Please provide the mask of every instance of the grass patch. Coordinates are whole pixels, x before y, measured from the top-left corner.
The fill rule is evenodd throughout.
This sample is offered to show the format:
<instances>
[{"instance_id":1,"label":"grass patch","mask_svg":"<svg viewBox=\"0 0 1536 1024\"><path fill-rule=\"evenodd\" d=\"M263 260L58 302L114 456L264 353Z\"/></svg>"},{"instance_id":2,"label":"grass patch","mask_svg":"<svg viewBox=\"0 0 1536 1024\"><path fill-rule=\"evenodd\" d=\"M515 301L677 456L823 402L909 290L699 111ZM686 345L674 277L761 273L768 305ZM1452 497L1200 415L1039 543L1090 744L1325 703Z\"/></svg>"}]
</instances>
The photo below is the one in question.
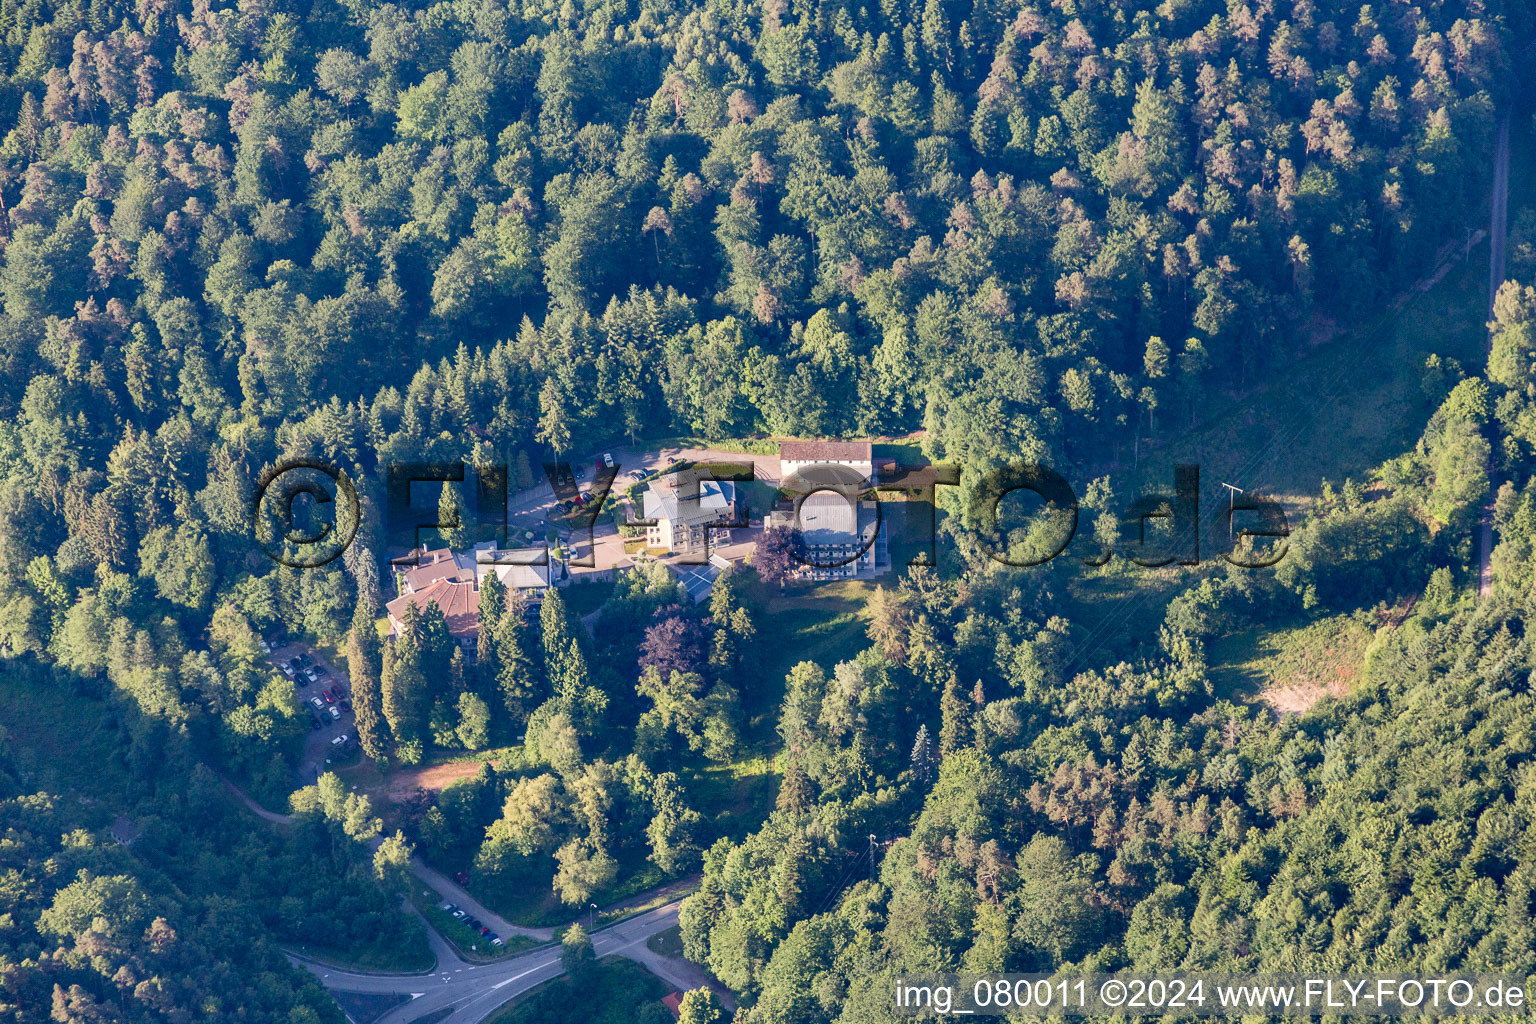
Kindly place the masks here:
<instances>
[{"instance_id":1,"label":"grass patch","mask_svg":"<svg viewBox=\"0 0 1536 1024\"><path fill-rule=\"evenodd\" d=\"M487 1020L487 1024L671 1024L673 1017L660 1000L669 990L667 985L633 962L616 958L609 958L598 962L591 970L591 976L578 981L562 976L535 988Z\"/></svg>"},{"instance_id":2,"label":"grass patch","mask_svg":"<svg viewBox=\"0 0 1536 1024\"><path fill-rule=\"evenodd\" d=\"M862 581L839 581L831 583L791 583L781 592L754 581L749 588L757 635L753 644L758 669L745 677L748 684L742 687L743 708L747 719L746 737L749 743L772 744L774 724L784 692L784 677L793 665L809 659L829 671L837 662L851 658L867 645L867 602L875 584Z\"/></svg>"},{"instance_id":3,"label":"grass patch","mask_svg":"<svg viewBox=\"0 0 1536 1024\"><path fill-rule=\"evenodd\" d=\"M1174 567L1148 568L1117 562L1108 571L1087 569L1064 555L1058 561L1063 581L1060 613L1074 624L1074 655L1067 667L1068 675L1135 657L1145 645L1155 644L1170 601L1198 580L1200 570Z\"/></svg>"},{"instance_id":4,"label":"grass patch","mask_svg":"<svg viewBox=\"0 0 1536 1024\"><path fill-rule=\"evenodd\" d=\"M710 765L683 772L688 778L688 790L693 796L701 813L711 820L717 835L738 840L743 838L765 820L772 809L776 798L778 772L769 757L748 757L726 765Z\"/></svg>"},{"instance_id":5,"label":"grass patch","mask_svg":"<svg viewBox=\"0 0 1536 1024\"><path fill-rule=\"evenodd\" d=\"M1279 713L1303 713L1321 698L1346 695L1363 669L1366 650L1375 634L1376 625L1370 612L1355 612L1242 630L1219 639L1209 645L1210 675L1219 695L1235 699L1258 699Z\"/></svg>"},{"instance_id":6,"label":"grass patch","mask_svg":"<svg viewBox=\"0 0 1536 1024\"><path fill-rule=\"evenodd\" d=\"M926 465L929 461L922 449L921 443L916 440L880 442L872 445L872 456L877 461L883 458L894 459L899 466L913 466Z\"/></svg>"},{"instance_id":7,"label":"grass patch","mask_svg":"<svg viewBox=\"0 0 1536 1024\"><path fill-rule=\"evenodd\" d=\"M664 931L656 934L647 939L646 944L649 949L664 956L679 957L683 956L683 946L680 927L674 926Z\"/></svg>"},{"instance_id":8,"label":"grass patch","mask_svg":"<svg viewBox=\"0 0 1536 1024\"><path fill-rule=\"evenodd\" d=\"M434 929L448 941L464 958L473 962L496 960L539 945L527 936L515 935L502 936L505 945L496 948L485 937L442 907L443 897L435 891L424 887L414 879L409 892L411 901Z\"/></svg>"},{"instance_id":9,"label":"grass patch","mask_svg":"<svg viewBox=\"0 0 1536 1024\"><path fill-rule=\"evenodd\" d=\"M578 907L566 904L553 893L551 882L558 867L553 856L540 856L501 872L487 873L472 869L469 889L481 903L510 921L528 927L554 927L558 930L577 920L586 928L590 919L589 907L585 903ZM612 906L665 884L668 878L647 860L621 859L618 881L613 887L594 894L592 901L604 906ZM675 896L661 895L640 904L628 904L599 912L596 916L597 926L637 913L637 907L650 909L670 901Z\"/></svg>"},{"instance_id":10,"label":"grass patch","mask_svg":"<svg viewBox=\"0 0 1536 1024\"><path fill-rule=\"evenodd\" d=\"M1485 242L1463 261L1458 253L1444 278L1427 292L1413 292L1400 309L1390 309L1318 346L1270 380L1232 399L1230 406L1190 431L1172 427L1172 418L1187 415L1180 402L1170 406L1154 451L1143 451L1139 468L1128 478L1148 490L1169 490L1174 463L1197 463L1201 466L1202 490L1209 492L1222 480L1282 497L1296 508L1312 499L1325 477L1338 485L1347 475L1364 482L1379 464L1413 446L1433 409L1421 392L1420 376L1425 359L1432 353L1457 359L1469 373L1479 372L1484 360L1487 265ZM1132 490L1118 496L1127 501Z\"/></svg>"},{"instance_id":11,"label":"grass patch","mask_svg":"<svg viewBox=\"0 0 1536 1024\"><path fill-rule=\"evenodd\" d=\"M311 944L302 945L299 950L303 955L332 966L347 970L382 973L425 973L433 970L434 958L423 936L420 941L412 943L413 951L407 954L394 948L374 947L345 950ZM419 930L420 924L414 920L410 923Z\"/></svg>"},{"instance_id":12,"label":"grass patch","mask_svg":"<svg viewBox=\"0 0 1536 1024\"><path fill-rule=\"evenodd\" d=\"M79 693L61 680L57 681L45 670L31 670L18 661L0 661L0 723L10 740L8 747L22 785L29 790L79 794L119 807L132 803L136 788L128 776L120 754L125 743L110 707Z\"/></svg>"},{"instance_id":13,"label":"grass patch","mask_svg":"<svg viewBox=\"0 0 1536 1024\"><path fill-rule=\"evenodd\" d=\"M468 888L481 903L511 922L532 927L569 925L580 911L563 903L553 892L551 882L558 867L553 856L538 856L527 860L505 870L487 872L471 867L470 872L471 880Z\"/></svg>"}]
</instances>

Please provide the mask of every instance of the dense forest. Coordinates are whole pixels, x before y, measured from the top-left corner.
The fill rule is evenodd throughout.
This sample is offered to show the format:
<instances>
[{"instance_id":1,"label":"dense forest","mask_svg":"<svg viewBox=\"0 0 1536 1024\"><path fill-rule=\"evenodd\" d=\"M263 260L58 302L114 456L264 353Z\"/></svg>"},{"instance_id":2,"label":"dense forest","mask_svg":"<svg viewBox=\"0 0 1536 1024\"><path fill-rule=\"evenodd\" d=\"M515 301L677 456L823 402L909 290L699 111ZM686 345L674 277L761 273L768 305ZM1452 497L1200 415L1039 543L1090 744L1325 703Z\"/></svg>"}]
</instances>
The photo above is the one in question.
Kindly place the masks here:
<instances>
[{"instance_id":1,"label":"dense forest","mask_svg":"<svg viewBox=\"0 0 1536 1024\"><path fill-rule=\"evenodd\" d=\"M490 584L474 659L457 649L435 605L383 640L377 627L388 592L383 466L424 458L529 466L619 440L918 434L927 457L979 466L1021 457L1103 473L1136 438L1166 440L1417 284L1480 223L1498 111L1514 101L1534 22L1529 4L1499 0L1023 0L447 2L3 0L0 24L0 677L8 708L62 706L96 754L70 773L13 737L0 742L0 1016L14 1022L337 1021L337 1008L283 960L278 944L391 963L421 955L421 934L397 906L404 843L494 895L551 893L569 907L703 871L682 918L685 951L741 996L749 1024L886 1021L880 979L909 970L1157 967L1535 969L1530 590L1536 575L1536 212L1517 214L1487 370L1432 356L1404 406L1422 413L1422 437L1363 484L1322 488L1277 571L1191 570L1149 635L1104 634L1067 614L1064 571L996 572L958 500L945 505L942 571L910 570L868 596L868 641L856 655L767 674L781 570L740 567L694 608L661 565L621 575L594 636L557 595L534 609ZM407 833L368 855L382 822L332 774L292 792L308 716L259 645L280 630L335 647L348 667L363 756L386 768L516 742L520 756L398 810ZM1298 615L1354 615L1379 632L1354 688L1300 716L1277 717L1212 682L1210 643ZM362 491L362 532L342 560L304 571L275 564L255 545L250 500L261 472L280 457L322 457L343 467ZM1473 604L1465 572L1479 508L1491 500L1497 541L1493 598ZM757 758L772 768L767 801L735 800L700 784ZM253 831L219 774L294 821ZM117 815L144 831L129 847L106 838Z\"/></svg>"}]
</instances>

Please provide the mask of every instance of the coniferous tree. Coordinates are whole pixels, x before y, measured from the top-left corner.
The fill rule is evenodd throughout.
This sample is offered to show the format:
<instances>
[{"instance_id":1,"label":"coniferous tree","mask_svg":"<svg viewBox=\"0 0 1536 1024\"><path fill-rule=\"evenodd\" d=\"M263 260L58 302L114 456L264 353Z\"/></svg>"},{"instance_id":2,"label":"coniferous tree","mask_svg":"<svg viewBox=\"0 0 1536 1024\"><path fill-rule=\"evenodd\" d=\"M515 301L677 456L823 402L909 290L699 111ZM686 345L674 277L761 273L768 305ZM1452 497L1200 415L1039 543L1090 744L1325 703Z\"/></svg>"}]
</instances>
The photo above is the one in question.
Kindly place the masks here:
<instances>
[{"instance_id":1,"label":"coniferous tree","mask_svg":"<svg viewBox=\"0 0 1536 1024\"><path fill-rule=\"evenodd\" d=\"M525 722L547 692L540 684L541 675L526 651L526 633L523 602L515 595L511 595L511 599L503 610L500 623L496 628L497 687L501 694L504 706L514 721L520 723Z\"/></svg>"},{"instance_id":2,"label":"coniferous tree","mask_svg":"<svg viewBox=\"0 0 1536 1024\"><path fill-rule=\"evenodd\" d=\"M909 760L916 777L923 782L931 782L934 776L935 760L932 744L926 723L919 726Z\"/></svg>"},{"instance_id":3,"label":"coniferous tree","mask_svg":"<svg viewBox=\"0 0 1536 1024\"><path fill-rule=\"evenodd\" d=\"M798 758L790 757L777 798L776 807L779 811L787 813L799 813L807 811L814 806L815 794L812 784Z\"/></svg>"},{"instance_id":4,"label":"coniferous tree","mask_svg":"<svg viewBox=\"0 0 1536 1024\"><path fill-rule=\"evenodd\" d=\"M971 740L971 706L961 695L959 683L952 671L945 682L940 701L941 721L939 743L940 758L946 758Z\"/></svg>"},{"instance_id":5,"label":"coniferous tree","mask_svg":"<svg viewBox=\"0 0 1536 1024\"><path fill-rule=\"evenodd\" d=\"M370 600L359 598L348 640L347 658L358 743L364 754L374 760L382 760L388 752L388 735L381 705L381 661L380 642L375 622L376 611Z\"/></svg>"},{"instance_id":6,"label":"coniferous tree","mask_svg":"<svg viewBox=\"0 0 1536 1024\"><path fill-rule=\"evenodd\" d=\"M487 690L496 685L500 672L499 635L506 606L506 587L495 572L489 572L480 585L479 594L480 627L477 634L476 667L483 684Z\"/></svg>"},{"instance_id":7,"label":"coniferous tree","mask_svg":"<svg viewBox=\"0 0 1536 1024\"><path fill-rule=\"evenodd\" d=\"M438 532L444 544L450 549L461 550L468 546L467 518L464 513L463 506L453 482L444 480L442 484L437 505Z\"/></svg>"}]
</instances>

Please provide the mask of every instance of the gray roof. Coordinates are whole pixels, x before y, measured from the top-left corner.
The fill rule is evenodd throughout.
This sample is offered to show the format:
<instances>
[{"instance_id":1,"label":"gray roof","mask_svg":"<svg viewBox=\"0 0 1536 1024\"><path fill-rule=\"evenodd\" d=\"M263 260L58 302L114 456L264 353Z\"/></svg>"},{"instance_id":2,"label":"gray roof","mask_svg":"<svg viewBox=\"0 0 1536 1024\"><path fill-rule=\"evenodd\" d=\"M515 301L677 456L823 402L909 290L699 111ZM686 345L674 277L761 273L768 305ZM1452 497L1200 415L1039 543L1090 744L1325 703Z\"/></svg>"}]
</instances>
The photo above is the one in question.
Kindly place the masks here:
<instances>
[{"instance_id":1,"label":"gray roof","mask_svg":"<svg viewBox=\"0 0 1536 1024\"><path fill-rule=\"evenodd\" d=\"M476 577L482 580L487 573L494 572L507 587L517 589L540 589L549 586L552 559L546 546L537 548L490 550L483 553L477 549Z\"/></svg>"},{"instance_id":2,"label":"gray roof","mask_svg":"<svg viewBox=\"0 0 1536 1024\"><path fill-rule=\"evenodd\" d=\"M805 543L814 545L855 543L857 535L857 503L849 497L835 491L821 490L807 495L801 503L799 511L800 530Z\"/></svg>"},{"instance_id":3,"label":"gray roof","mask_svg":"<svg viewBox=\"0 0 1536 1024\"><path fill-rule=\"evenodd\" d=\"M718 519L734 500L734 488L732 482L702 479L697 482L697 501L679 495L678 479L675 475L654 480L644 493L643 511L646 519L665 519L683 523L711 521Z\"/></svg>"}]
</instances>

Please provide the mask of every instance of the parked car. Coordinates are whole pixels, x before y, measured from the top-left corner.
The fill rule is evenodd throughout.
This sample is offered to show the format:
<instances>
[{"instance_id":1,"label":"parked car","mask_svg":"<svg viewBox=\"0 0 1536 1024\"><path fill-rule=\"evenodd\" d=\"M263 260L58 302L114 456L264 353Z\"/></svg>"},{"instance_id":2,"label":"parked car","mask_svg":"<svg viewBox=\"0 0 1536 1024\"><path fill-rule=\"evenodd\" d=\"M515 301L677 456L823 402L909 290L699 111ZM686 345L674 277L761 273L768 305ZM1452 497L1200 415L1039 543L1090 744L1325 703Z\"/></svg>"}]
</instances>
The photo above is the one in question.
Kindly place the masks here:
<instances>
[{"instance_id":1,"label":"parked car","mask_svg":"<svg viewBox=\"0 0 1536 1024\"><path fill-rule=\"evenodd\" d=\"M263 653L270 654L273 649L267 640L261 639L259 642Z\"/></svg>"},{"instance_id":2,"label":"parked car","mask_svg":"<svg viewBox=\"0 0 1536 1024\"><path fill-rule=\"evenodd\" d=\"M324 711L325 707L324 701L319 696L312 696L308 702L317 710Z\"/></svg>"},{"instance_id":3,"label":"parked car","mask_svg":"<svg viewBox=\"0 0 1536 1024\"><path fill-rule=\"evenodd\" d=\"M295 678L296 673L292 666L284 662L280 667L287 678L291 679Z\"/></svg>"},{"instance_id":4,"label":"parked car","mask_svg":"<svg viewBox=\"0 0 1536 1024\"><path fill-rule=\"evenodd\" d=\"M294 656L285 663L296 672L303 669L303 664L298 656Z\"/></svg>"},{"instance_id":5,"label":"parked car","mask_svg":"<svg viewBox=\"0 0 1536 1024\"><path fill-rule=\"evenodd\" d=\"M450 913L457 909L455 904L448 902L441 903L440 909Z\"/></svg>"},{"instance_id":6,"label":"parked car","mask_svg":"<svg viewBox=\"0 0 1536 1024\"><path fill-rule=\"evenodd\" d=\"M455 873L454 878L457 883L462 886L467 885L469 881L469 875L465 872L461 871Z\"/></svg>"},{"instance_id":7,"label":"parked car","mask_svg":"<svg viewBox=\"0 0 1536 1024\"><path fill-rule=\"evenodd\" d=\"M601 457L600 463L603 468L613 468L616 464L613 455L610 453L604 453Z\"/></svg>"},{"instance_id":8,"label":"parked car","mask_svg":"<svg viewBox=\"0 0 1536 1024\"><path fill-rule=\"evenodd\" d=\"M323 691L322 695L326 703L335 703L335 696L327 690Z\"/></svg>"},{"instance_id":9,"label":"parked car","mask_svg":"<svg viewBox=\"0 0 1536 1024\"><path fill-rule=\"evenodd\" d=\"M455 919L463 920L467 917L467 913L461 909L456 908L450 912Z\"/></svg>"},{"instance_id":10,"label":"parked car","mask_svg":"<svg viewBox=\"0 0 1536 1024\"><path fill-rule=\"evenodd\" d=\"M311 683L314 683L318 681L318 677L313 668L304 668L304 677Z\"/></svg>"},{"instance_id":11,"label":"parked car","mask_svg":"<svg viewBox=\"0 0 1536 1024\"><path fill-rule=\"evenodd\" d=\"M493 935L491 938L491 945L495 947L500 947L504 946L504 941L499 936Z\"/></svg>"},{"instance_id":12,"label":"parked car","mask_svg":"<svg viewBox=\"0 0 1536 1024\"><path fill-rule=\"evenodd\" d=\"M339 721L341 717L341 713L340 709L334 706L330 706L327 710L332 721Z\"/></svg>"},{"instance_id":13,"label":"parked car","mask_svg":"<svg viewBox=\"0 0 1536 1024\"><path fill-rule=\"evenodd\" d=\"M323 665L315 667L314 671L317 682L329 678L329 672Z\"/></svg>"},{"instance_id":14,"label":"parked car","mask_svg":"<svg viewBox=\"0 0 1536 1024\"><path fill-rule=\"evenodd\" d=\"M341 699L339 706L344 710L350 712L353 710L352 702L346 699Z\"/></svg>"},{"instance_id":15,"label":"parked car","mask_svg":"<svg viewBox=\"0 0 1536 1024\"><path fill-rule=\"evenodd\" d=\"M333 747L340 749L345 749L349 741L349 736L346 734L340 734L333 738L331 742Z\"/></svg>"},{"instance_id":16,"label":"parked car","mask_svg":"<svg viewBox=\"0 0 1536 1024\"><path fill-rule=\"evenodd\" d=\"M315 715L311 715L311 730L318 730L322 727L322 723L319 717Z\"/></svg>"}]
</instances>

